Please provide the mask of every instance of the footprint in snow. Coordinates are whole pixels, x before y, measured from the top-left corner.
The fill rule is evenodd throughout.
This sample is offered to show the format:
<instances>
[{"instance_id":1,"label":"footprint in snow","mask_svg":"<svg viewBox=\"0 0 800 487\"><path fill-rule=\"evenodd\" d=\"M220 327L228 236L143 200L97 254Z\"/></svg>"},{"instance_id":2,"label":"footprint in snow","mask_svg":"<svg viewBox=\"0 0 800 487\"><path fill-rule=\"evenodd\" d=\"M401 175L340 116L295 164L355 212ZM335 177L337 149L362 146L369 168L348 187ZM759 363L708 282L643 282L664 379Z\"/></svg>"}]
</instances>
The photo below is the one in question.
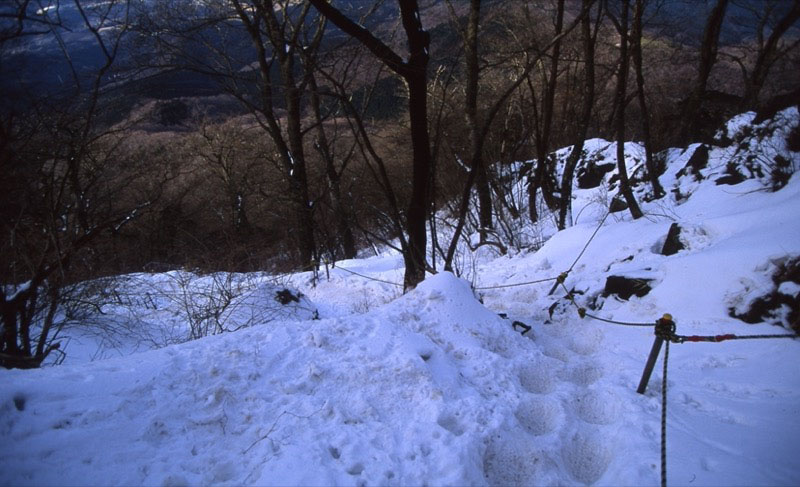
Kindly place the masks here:
<instances>
[{"instance_id":1,"label":"footprint in snow","mask_svg":"<svg viewBox=\"0 0 800 487\"><path fill-rule=\"evenodd\" d=\"M559 360L564 363L568 363L571 359L572 355L568 349L560 345L560 341L548 340L542 340L542 352L548 357Z\"/></svg>"},{"instance_id":2,"label":"footprint in snow","mask_svg":"<svg viewBox=\"0 0 800 487\"><path fill-rule=\"evenodd\" d=\"M606 435L602 434L598 428L584 425L570 434L564 439L561 453L564 464L572 477L581 482L591 484L599 480L604 474L612 460L614 455L615 442Z\"/></svg>"},{"instance_id":3,"label":"footprint in snow","mask_svg":"<svg viewBox=\"0 0 800 487\"><path fill-rule=\"evenodd\" d=\"M328 446L328 451L332 458L337 460L341 458L341 451L337 448L333 446Z\"/></svg>"},{"instance_id":4,"label":"footprint in snow","mask_svg":"<svg viewBox=\"0 0 800 487\"><path fill-rule=\"evenodd\" d=\"M621 404L620 400L613 392L604 390L590 390L578 398L575 403L576 414L585 422L598 425L609 425L618 421L620 412Z\"/></svg>"},{"instance_id":5,"label":"footprint in snow","mask_svg":"<svg viewBox=\"0 0 800 487\"><path fill-rule=\"evenodd\" d=\"M153 420L147 428L143 432L141 436L143 440L155 446L158 445L166 438L171 435L169 429L165 423L159 420Z\"/></svg>"},{"instance_id":6,"label":"footprint in snow","mask_svg":"<svg viewBox=\"0 0 800 487\"><path fill-rule=\"evenodd\" d=\"M604 336L602 331L598 329L586 329L574 334L568 340L568 346L570 350L579 355L587 356L596 353L603 341Z\"/></svg>"},{"instance_id":7,"label":"footprint in snow","mask_svg":"<svg viewBox=\"0 0 800 487\"><path fill-rule=\"evenodd\" d=\"M539 436L547 434L555 430L559 423L562 411L562 407L558 401L550 397L528 396L521 400L515 412L515 416L522 426L532 435Z\"/></svg>"},{"instance_id":8,"label":"footprint in snow","mask_svg":"<svg viewBox=\"0 0 800 487\"><path fill-rule=\"evenodd\" d=\"M443 428L451 433L456 436L460 436L465 433L465 429L461 422L456 415L448 413L444 413L437 418L437 423Z\"/></svg>"},{"instance_id":9,"label":"footprint in snow","mask_svg":"<svg viewBox=\"0 0 800 487\"><path fill-rule=\"evenodd\" d=\"M180 487L190 485L190 483L184 476L175 474L171 474L164 478L161 483L161 487Z\"/></svg>"},{"instance_id":10,"label":"footprint in snow","mask_svg":"<svg viewBox=\"0 0 800 487\"><path fill-rule=\"evenodd\" d=\"M559 363L555 360L536 360L522 365L519 370L518 374L521 386L529 392L539 394L549 394L555 389L556 381L554 370Z\"/></svg>"},{"instance_id":11,"label":"footprint in snow","mask_svg":"<svg viewBox=\"0 0 800 487\"><path fill-rule=\"evenodd\" d=\"M566 373L566 379L580 386L587 386L593 384L602 377L605 373L604 367L601 364L588 362L579 364L569 369Z\"/></svg>"},{"instance_id":12,"label":"footprint in snow","mask_svg":"<svg viewBox=\"0 0 800 487\"><path fill-rule=\"evenodd\" d=\"M364 467L362 463L358 462L349 467L346 471L347 473L351 475L356 476L360 475L364 470Z\"/></svg>"},{"instance_id":13,"label":"footprint in snow","mask_svg":"<svg viewBox=\"0 0 800 487\"><path fill-rule=\"evenodd\" d=\"M515 486L546 485L557 483L557 479L552 478L552 472L556 471L555 462L548 456L546 451L538 445L536 439L527 435L516 435L507 434L494 436L488 440L488 444L483 459L484 475L489 485Z\"/></svg>"}]
</instances>

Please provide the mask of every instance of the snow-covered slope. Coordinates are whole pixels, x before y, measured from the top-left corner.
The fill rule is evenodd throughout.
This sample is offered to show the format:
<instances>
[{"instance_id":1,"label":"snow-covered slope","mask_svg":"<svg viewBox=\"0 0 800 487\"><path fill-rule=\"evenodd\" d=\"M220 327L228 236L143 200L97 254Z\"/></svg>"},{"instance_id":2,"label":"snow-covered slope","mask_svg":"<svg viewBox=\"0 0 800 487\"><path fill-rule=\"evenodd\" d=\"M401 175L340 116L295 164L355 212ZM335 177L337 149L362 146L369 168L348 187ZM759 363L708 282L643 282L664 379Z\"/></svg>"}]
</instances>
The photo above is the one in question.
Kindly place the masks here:
<instances>
[{"instance_id":1,"label":"snow-covered slope","mask_svg":"<svg viewBox=\"0 0 800 487\"><path fill-rule=\"evenodd\" d=\"M596 186L575 192L576 226L554 234L539 251L492 258L477 255L466 272L475 287L449 273L438 273L404 296L399 292L403 261L395 253L339 263L312 286L309 273L286 277L285 283L306 295L300 306L238 331L121 357L29 371L0 371L0 485L655 485L660 482L662 362L658 362L645 395L635 393L654 336L652 328L620 326L580 317L560 288L550 295L553 282L502 288L490 287L554 277L570 268L602 220L615 173L611 169ZM744 173L756 149L780 150L797 169L799 156L779 146L800 117L790 108L779 131L760 131L743 118L729 126L727 137L739 141L727 147L709 147L707 163L685 169L696 147L671 151L661 180L669 196L642 204L647 217L633 222L626 212L609 215L564 283L593 315L614 320L651 323L667 312L673 315L679 335L780 334L790 330L767 322L747 324L729 315L744 312L757 298L775 291L774 270L800 255L800 177L796 174L777 192L766 191L758 173L735 185L716 183L737 159ZM765 339L671 345L669 350L667 436L668 484L673 485L798 485L800 467L795 458L800 436L800 339ZM649 294L625 299L602 291L611 275L648 280ZM274 307L274 287L256 287L236 313L252 318L251 307ZM672 222L680 224L683 249L668 257L659 253ZM178 319L162 309L149 311L148 327ZM613 154L613 145L596 139L586 150ZM524 337L511 328L514 319L533 326ZM139 276L156 287L167 281L165 275ZM781 292L797 294L800 284L785 281ZM783 310L765 321L785 322L790 310ZM631 173L641 163L631 142Z\"/></svg>"}]
</instances>

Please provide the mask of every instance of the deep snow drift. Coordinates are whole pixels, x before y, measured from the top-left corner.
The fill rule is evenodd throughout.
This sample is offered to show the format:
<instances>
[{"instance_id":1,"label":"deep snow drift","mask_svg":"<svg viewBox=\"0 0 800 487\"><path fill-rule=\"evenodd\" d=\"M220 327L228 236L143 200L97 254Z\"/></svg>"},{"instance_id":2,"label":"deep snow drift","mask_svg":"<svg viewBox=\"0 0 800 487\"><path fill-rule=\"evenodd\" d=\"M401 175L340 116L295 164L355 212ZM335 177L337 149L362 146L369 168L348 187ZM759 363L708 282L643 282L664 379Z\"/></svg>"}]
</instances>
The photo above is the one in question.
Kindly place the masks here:
<instances>
[{"instance_id":1,"label":"deep snow drift","mask_svg":"<svg viewBox=\"0 0 800 487\"><path fill-rule=\"evenodd\" d=\"M10 485L658 485L660 477L661 358L644 395L635 392L653 337L652 329L617 326L579 317L560 289L549 295L553 282L492 289L488 287L553 277L569 268L603 218L609 193L614 194L612 170L599 186L575 191L576 226L557 233L545 224L537 232L552 236L539 251L496 257L482 249L463 270L470 283L445 272L432 276L410 293L401 296L402 260L394 253L340 263L312 287L309 273L283 277L280 283L301 290L305 297L286 308L275 308L275 289L266 276L250 277L224 326L252 325L237 331L169 346L169 338L136 347L135 333L117 340L119 357L90 361L100 345L104 357L113 356L108 343L76 335L66 364L34 371L0 370L0 485ZM759 136L746 114L729 124L727 136L739 142L726 148L711 147L706 165L685 168L696 147L671 151L662 183L670 195L642 205L648 217L632 222L627 212L610 215L564 283L581 305L608 319L651 323L667 312L674 316L679 334L775 334L789 331L769 323L748 324L728 316L731 308L743 311L755 299L774 290L772 272L788 257L800 257L800 177L796 174L777 192L764 191L764 176L750 175L736 185L715 183L733 170L729 162L739 157L745 173L748 154L778 147L800 116L792 109L782 112L782 129ZM671 345L668 373L668 482L672 485L797 485L800 481L796 452L800 444L800 339L771 339ZM168 336L181 326L179 302L142 300L141 310L131 315L111 306L107 311L116 320L136 317L124 329L146 328L149 336ZM602 296L609 275L646 279L653 290L641 297ZM139 275L126 290L170 288L163 296L179 295L174 274ZM669 257L659 254L671 222L679 222L684 249ZM598 139L587 146L587 153L613 152L614 146ZM630 172L642 164L635 144L630 143ZM533 326L524 337L511 328L514 319ZM786 282L782 292L798 294L800 286ZM789 153L796 169L798 154Z\"/></svg>"}]
</instances>

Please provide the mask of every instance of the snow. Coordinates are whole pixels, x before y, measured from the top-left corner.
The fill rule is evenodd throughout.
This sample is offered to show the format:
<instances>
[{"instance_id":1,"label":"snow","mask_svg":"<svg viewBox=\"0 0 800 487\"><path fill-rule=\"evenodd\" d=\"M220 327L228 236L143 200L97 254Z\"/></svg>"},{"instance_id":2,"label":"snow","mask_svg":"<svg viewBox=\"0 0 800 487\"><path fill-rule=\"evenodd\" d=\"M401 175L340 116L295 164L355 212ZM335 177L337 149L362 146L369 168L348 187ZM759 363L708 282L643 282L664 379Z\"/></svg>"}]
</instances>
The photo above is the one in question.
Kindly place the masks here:
<instances>
[{"instance_id":1,"label":"snow","mask_svg":"<svg viewBox=\"0 0 800 487\"><path fill-rule=\"evenodd\" d=\"M797 297L800 293L800 284L790 281L786 281L780 284L778 289L779 293L792 297Z\"/></svg>"},{"instance_id":2,"label":"snow","mask_svg":"<svg viewBox=\"0 0 800 487\"><path fill-rule=\"evenodd\" d=\"M8 289L4 290L5 300L6 302L10 302L14 300L18 296L22 293L26 292L30 289L31 281L27 281L15 286L8 286Z\"/></svg>"},{"instance_id":3,"label":"snow","mask_svg":"<svg viewBox=\"0 0 800 487\"><path fill-rule=\"evenodd\" d=\"M652 328L616 326L579 317L559 287L551 296L552 282L494 289L488 286L554 277L570 268L605 215L598 202L608 196L613 171L598 188L575 190L577 224L559 233L547 226L529 232L549 236L540 250L497 257L484 253L465 260L462 279L444 271L431 276L412 291L402 295L403 260L396 251L341 262L313 274L201 276L185 271L130 276L113 290L129 302L106 305L107 318L132 331L113 346L94 335L69 328L66 363L37 370L0 370L0 485L657 485L660 481L662 352L645 394L635 392L654 337ZM672 150L662 182L668 192L681 187L681 194L642 204L647 217L633 222L627 213L608 217L564 283L579 303L605 319L650 323L670 312L680 334L775 334L789 331L770 323L745 324L727 313L774 289L770 273L781 258L800 255L800 177L796 173L779 192L765 192L763 182L752 178L734 186L714 184L728 149L713 146L699 182L692 174L678 175L693 151ZM667 435L668 485L798 485L800 474L795 452L800 444L800 340L776 339L674 344L669 348ZM237 292L225 324L234 331L179 344L188 327L181 305L202 306L208 289L220 282ZM626 300L601 294L609 274L650 279L651 293ZM684 249L668 257L659 253L671 222L681 224ZM283 288L304 296L282 309L273 298ZM587 143L587 153L614 153L614 144L598 140ZM642 167L636 144L629 142L629 171ZM533 326L524 337L511 329L513 319ZM753 119L740 116L728 125L729 135ZM779 292L796 296L800 283L785 282ZM170 336L144 346L138 334Z\"/></svg>"}]
</instances>

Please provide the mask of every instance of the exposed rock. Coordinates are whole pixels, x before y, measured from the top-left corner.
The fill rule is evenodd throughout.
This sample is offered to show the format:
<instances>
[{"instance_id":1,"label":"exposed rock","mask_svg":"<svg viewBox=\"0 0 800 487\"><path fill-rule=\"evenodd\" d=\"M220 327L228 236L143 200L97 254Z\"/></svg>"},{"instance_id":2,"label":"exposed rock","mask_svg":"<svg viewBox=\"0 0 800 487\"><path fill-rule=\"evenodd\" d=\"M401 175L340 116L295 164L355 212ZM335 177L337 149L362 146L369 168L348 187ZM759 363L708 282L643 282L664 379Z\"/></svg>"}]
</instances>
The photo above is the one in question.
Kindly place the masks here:
<instances>
[{"instance_id":1,"label":"exposed rock","mask_svg":"<svg viewBox=\"0 0 800 487\"><path fill-rule=\"evenodd\" d=\"M797 124L792 130L786 137L786 147L791 151L796 152L800 152L800 124Z\"/></svg>"},{"instance_id":2,"label":"exposed rock","mask_svg":"<svg viewBox=\"0 0 800 487\"><path fill-rule=\"evenodd\" d=\"M754 300L745 312L739 314L734 307L729 309L729 315L748 323L770 322L794 329L795 332L800 333L800 291L796 291L800 286L800 257L780 263L772 277L775 286L771 292Z\"/></svg>"},{"instance_id":3,"label":"exposed rock","mask_svg":"<svg viewBox=\"0 0 800 487\"><path fill-rule=\"evenodd\" d=\"M726 166L726 173L714 182L718 185L733 185L738 184L748 179L742 174L734 163L728 163Z\"/></svg>"},{"instance_id":4,"label":"exposed rock","mask_svg":"<svg viewBox=\"0 0 800 487\"><path fill-rule=\"evenodd\" d=\"M627 300L632 296L642 297L648 294L652 288L649 284L652 280L637 278L631 278L623 276L608 276L602 296L608 296L613 294L617 296L621 299Z\"/></svg>"},{"instance_id":5,"label":"exposed rock","mask_svg":"<svg viewBox=\"0 0 800 487\"><path fill-rule=\"evenodd\" d=\"M794 172L793 163L780 154L776 154L773 159L775 164L771 168L771 179L773 191L777 191L783 188L789 181Z\"/></svg>"},{"instance_id":6,"label":"exposed rock","mask_svg":"<svg viewBox=\"0 0 800 487\"><path fill-rule=\"evenodd\" d=\"M703 169L707 166L709 158L709 149L707 145L703 144L696 148L686 165L676 175L680 177L691 174L697 181L701 181L703 178L700 172Z\"/></svg>"},{"instance_id":7,"label":"exposed rock","mask_svg":"<svg viewBox=\"0 0 800 487\"><path fill-rule=\"evenodd\" d=\"M581 189L589 189L597 187L601 184L605 175L613 170L617 166L613 163L597 164L590 162L578 170L577 177L578 187Z\"/></svg>"},{"instance_id":8,"label":"exposed rock","mask_svg":"<svg viewBox=\"0 0 800 487\"><path fill-rule=\"evenodd\" d=\"M766 120L773 118L778 112L790 107L800 105L797 100L800 100L800 87L791 92L785 93L774 97L762 105L757 111L752 123L754 125L759 124Z\"/></svg>"},{"instance_id":9,"label":"exposed rock","mask_svg":"<svg viewBox=\"0 0 800 487\"><path fill-rule=\"evenodd\" d=\"M617 194L611 201L609 208L609 212L613 213L621 211L628 209L628 205L624 198Z\"/></svg>"},{"instance_id":10,"label":"exposed rock","mask_svg":"<svg viewBox=\"0 0 800 487\"><path fill-rule=\"evenodd\" d=\"M685 248L679 237L680 237L681 227L676 223L672 223L669 229L668 233L661 251L661 254L667 256L672 255Z\"/></svg>"},{"instance_id":11,"label":"exposed rock","mask_svg":"<svg viewBox=\"0 0 800 487\"><path fill-rule=\"evenodd\" d=\"M299 302L299 298L303 296L299 292L298 295L294 295L291 291L287 289L282 289L284 290L277 291L275 297L276 301L283 305L287 305L291 302Z\"/></svg>"}]
</instances>

